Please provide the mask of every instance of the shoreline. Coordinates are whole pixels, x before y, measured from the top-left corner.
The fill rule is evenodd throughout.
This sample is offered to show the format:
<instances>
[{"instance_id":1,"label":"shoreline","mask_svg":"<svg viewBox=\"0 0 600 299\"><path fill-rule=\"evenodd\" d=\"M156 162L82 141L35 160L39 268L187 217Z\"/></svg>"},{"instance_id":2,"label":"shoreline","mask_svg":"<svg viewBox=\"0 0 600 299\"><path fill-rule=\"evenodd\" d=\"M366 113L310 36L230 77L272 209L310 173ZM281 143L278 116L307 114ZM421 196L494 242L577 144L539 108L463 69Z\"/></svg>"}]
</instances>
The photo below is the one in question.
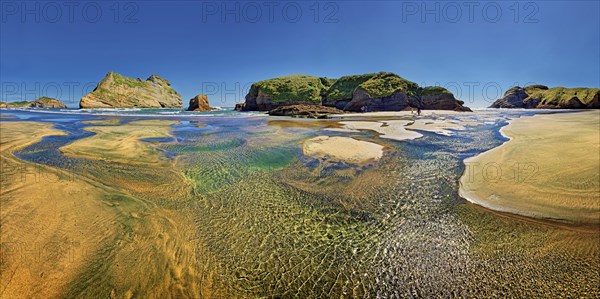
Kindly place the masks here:
<instances>
[{"instance_id":1,"label":"shoreline","mask_svg":"<svg viewBox=\"0 0 600 299\"><path fill-rule=\"evenodd\" d=\"M506 125L501 127L498 132L507 140L498 146L463 160L465 168L459 180L459 186L458 195L471 203L497 212L506 213L548 221L580 225L585 224L595 225L600 223L600 210L595 202L589 202L589 194L585 194L585 190L574 188L569 189L559 184L558 188L550 183L556 179L546 176L555 168L565 162L561 160L556 160L556 153L543 151L536 156L550 155L550 160L542 160L533 162L536 158L525 156L518 152L521 143L530 142L527 147L544 146L549 147L544 143L549 140L556 142L558 137L566 135L579 141L576 137L578 132L568 132L574 118L581 118L583 122L590 115L598 117L598 111L587 110L587 116L575 113L561 114L540 114L508 120ZM518 182L520 167L519 163L533 165L535 174L542 168L542 175L538 174L539 178L547 180L546 185L533 181L528 183L524 182ZM499 177L492 180L485 179L478 181L477 174L488 175L468 168L472 165L476 167L485 162L484 168L493 163L493 170L500 173ZM502 171L507 161L515 162L519 173L515 173L515 181L511 183L504 177ZM533 131L538 139L526 140L530 135L523 137L514 132L507 133L519 126ZM566 125L543 130L536 128L531 129L532 123L539 120L536 125L543 124L551 126L562 120ZM598 160L589 162L594 166L598 167ZM579 161L572 158L566 161L572 163ZM548 134L547 138L539 137L538 134ZM550 194L547 198L543 198L544 193ZM592 146L598 144L597 140ZM564 151L564 146L559 148Z\"/></svg>"}]
</instances>

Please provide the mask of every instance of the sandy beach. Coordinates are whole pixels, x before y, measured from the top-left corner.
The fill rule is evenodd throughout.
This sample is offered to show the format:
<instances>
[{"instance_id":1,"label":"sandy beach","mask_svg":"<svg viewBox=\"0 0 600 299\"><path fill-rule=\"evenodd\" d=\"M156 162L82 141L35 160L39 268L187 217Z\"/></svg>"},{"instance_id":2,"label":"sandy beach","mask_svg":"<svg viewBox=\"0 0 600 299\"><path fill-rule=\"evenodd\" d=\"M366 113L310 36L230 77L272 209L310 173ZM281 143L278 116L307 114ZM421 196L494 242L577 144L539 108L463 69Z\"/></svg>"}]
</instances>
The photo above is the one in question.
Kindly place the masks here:
<instances>
[{"instance_id":1,"label":"sandy beach","mask_svg":"<svg viewBox=\"0 0 600 299\"><path fill-rule=\"evenodd\" d=\"M320 158L326 158L336 161L342 161L350 163L358 164L376 161L382 157L384 147L375 143L357 140L349 137L340 137L318 136L305 141L302 148L304 154L307 155Z\"/></svg>"},{"instance_id":2,"label":"sandy beach","mask_svg":"<svg viewBox=\"0 0 600 299\"><path fill-rule=\"evenodd\" d=\"M578 223L600 223L599 154L600 150L599 131L600 111L581 112L545 115L539 115L512 120L508 126L501 128L501 133L510 140L498 147L465 160L466 169L460 181L460 195L472 202L494 210L508 212L526 216Z\"/></svg>"}]
</instances>

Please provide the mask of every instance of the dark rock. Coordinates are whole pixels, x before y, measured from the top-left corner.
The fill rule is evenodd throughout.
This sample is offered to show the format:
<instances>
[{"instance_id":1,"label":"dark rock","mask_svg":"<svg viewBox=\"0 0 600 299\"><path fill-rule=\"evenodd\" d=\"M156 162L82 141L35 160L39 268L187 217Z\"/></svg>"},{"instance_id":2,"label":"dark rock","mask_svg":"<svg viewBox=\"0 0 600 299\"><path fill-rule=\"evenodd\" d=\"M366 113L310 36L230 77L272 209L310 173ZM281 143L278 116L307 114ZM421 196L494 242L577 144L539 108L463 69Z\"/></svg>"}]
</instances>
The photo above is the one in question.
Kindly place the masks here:
<instances>
[{"instance_id":1,"label":"dark rock","mask_svg":"<svg viewBox=\"0 0 600 299\"><path fill-rule=\"evenodd\" d=\"M464 106L464 102L456 99L451 93L442 93L444 94L430 95L422 95L421 98L422 105L421 108L425 110L448 110L468 112L473 111L469 108Z\"/></svg>"},{"instance_id":2,"label":"dark rock","mask_svg":"<svg viewBox=\"0 0 600 299\"><path fill-rule=\"evenodd\" d=\"M245 108L246 104L244 103L237 103L235 106L234 110L237 111L245 111Z\"/></svg>"},{"instance_id":3,"label":"dark rock","mask_svg":"<svg viewBox=\"0 0 600 299\"><path fill-rule=\"evenodd\" d=\"M592 109L600 109L600 107L599 94L596 94L591 101L587 104L587 108Z\"/></svg>"},{"instance_id":4,"label":"dark rock","mask_svg":"<svg viewBox=\"0 0 600 299\"><path fill-rule=\"evenodd\" d=\"M327 118L329 114L340 114L345 112L336 108L317 105L290 105L288 106L281 106L269 111L269 115L278 116L288 116L306 118Z\"/></svg>"},{"instance_id":5,"label":"dark rock","mask_svg":"<svg viewBox=\"0 0 600 299\"><path fill-rule=\"evenodd\" d=\"M526 104L524 100L529 97L523 88L516 86L506 91L502 98L495 101L489 108L526 108Z\"/></svg>"},{"instance_id":6,"label":"dark rock","mask_svg":"<svg viewBox=\"0 0 600 299\"><path fill-rule=\"evenodd\" d=\"M361 112L384 111L400 111L405 109L408 107L418 107L420 104L417 98L407 96L405 92L401 90L396 91L390 96L378 98L371 98L368 93L360 88L357 88L354 93L352 99L341 109L346 111Z\"/></svg>"}]
</instances>

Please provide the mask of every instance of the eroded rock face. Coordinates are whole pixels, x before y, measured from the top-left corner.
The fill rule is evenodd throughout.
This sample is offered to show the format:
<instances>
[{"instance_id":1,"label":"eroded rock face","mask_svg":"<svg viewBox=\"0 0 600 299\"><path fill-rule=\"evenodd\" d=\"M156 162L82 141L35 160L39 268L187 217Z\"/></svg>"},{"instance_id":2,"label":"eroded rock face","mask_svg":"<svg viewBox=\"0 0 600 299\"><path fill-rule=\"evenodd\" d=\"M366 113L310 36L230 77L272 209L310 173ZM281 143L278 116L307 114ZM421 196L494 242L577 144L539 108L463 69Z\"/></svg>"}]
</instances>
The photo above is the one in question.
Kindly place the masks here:
<instances>
[{"instance_id":1,"label":"eroded rock face","mask_svg":"<svg viewBox=\"0 0 600 299\"><path fill-rule=\"evenodd\" d=\"M269 115L282 116L288 116L306 118L328 118L328 114L340 114L345 112L333 107L329 107L318 105L291 105L289 106L281 106L269 111Z\"/></svg>"},{"instance_id":2,"label":"eroded rock face","mask_svg":"<svg viewBox=\"0 0 600 299\"><path fill-rule=\"evenodd\" d=\"M377 98L373 98L365 91L358 87L354 92L353 97L341 109L346 111L361 112L386 111L401 111L409 107L417 107L421 104L418 99L414 97L409 97L405 92L400 90L395 92L390 96ZM343 103L345 101L336 101L339 103Z\"/></svg>"},{"instance_id":3,"label":"eroded rock face","mask_svg":"<svg viewBox=\"0 0 600 299\"><path fill-rule=\"evenodd\" d=\"M526 108L526 104L524 100L529 96L522 87L513 87L505 92L502 98L495 101L489 108ZM536 105L537 107L537 102Z\"/></svg>"},{"instance_id":4,"label":"eroded rock face","mask_svg":"<svg viewBox=\"0 0 600 299\"><path fill-rule=\"evenodd\" d=\"M442 110L465 111L473 111L469 108L464 106L464 102L456 99L451 93L443 93L445 94L431 95L422 95L421 98L422 105L421 108L427 110Z\"/></svg>"},{"instance_id":5,"label":"eroded rock face","mask_svg":"<svg viewBox=\"0 0 600 299\"><path fill-rule=\"evenodd\" d=\"M80 108L182 108L182 100L180 95L170 87L170 82L157 75L152 75L146 80L129 78L112 72L109 72L93 91L82 98L80 102Z\"/></svg>"},{"instance_id":6,"label":"eroded rock face","mask_svg":"<svg viewBox=\"0 0 600 299\"><path fill-rule=\"evenodd\" d=\"M300 100L295 100L277 101L269 94L260 91L256 94L250 94L246 95L246 100L243 110L248 111L269 111L274 109L278 107L296 105L300 105L307 104L308 101Z\"/></svg>"},{"instance_id":7,"label":"eroded rock face","mask_svg":"<svg viewBox=\"0 0 600 299\"><path fill-rule=\"evenodd\" d=\"M209 105L208 98L207 96L203 94L198 94L200 95L197 95L189 101L189 106L186 111L194 111L207 112L212 110L212 109Z\"/></svg>"},{"instance_id":8,"label":"eroded rock face","mask_svg":"<svg viewBox=\"0 0 600 299\"><path fill-rule=\"evenodd\" d=\"M597 93L587 105L587 108L596 109L600 109L600 103L599 99L600 93Z\"/></svg>"}]
</instances>

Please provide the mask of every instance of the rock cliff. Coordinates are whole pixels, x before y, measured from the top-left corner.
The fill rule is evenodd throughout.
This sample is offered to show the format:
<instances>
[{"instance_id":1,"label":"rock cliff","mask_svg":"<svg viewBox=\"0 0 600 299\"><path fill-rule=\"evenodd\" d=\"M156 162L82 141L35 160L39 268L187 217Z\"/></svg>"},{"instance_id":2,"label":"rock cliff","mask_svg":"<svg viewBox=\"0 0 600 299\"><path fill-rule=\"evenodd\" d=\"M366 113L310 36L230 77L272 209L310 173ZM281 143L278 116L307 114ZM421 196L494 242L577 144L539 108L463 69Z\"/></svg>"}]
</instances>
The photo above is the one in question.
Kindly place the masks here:
<instances>
[{"instance_id":1,"label":"rock cliff","mask_svg":"<svg viewBox=\"0 0 600 299\"><path fill-rule=\"evenodd\" d=\"M379 73L345 76L338 79L332 79L301 75L286 76L262 81L253 84L246 98L245 103L236 106L236 110L257 111L268 111L282 106L299 105L310 105L334 107L340 110L358 112L385 111L401 111L410 107L426 109L437 109L463 111L470 111L470 109L463 106L464 102L458 100L448 91L440 87L431 87L421 88L417 84L392 73L381 72Z\"/></svg>"},{"instance_id":2,"label":"rock cliff","mask_svg":"<svg viewBox=\"0 0 600 299\"><path fill-rule=\"evenodd\" d=\"M338 79L327 92L327 93L322 105L334 107L342 110L358 112L365 111L400 111L410 106L417 107L420 103L416 95L418 89L418 85L395 74L383 72L379 73L345 76Z\"/></svg>"},{"instance_id":3,"label":"rock cliff","mask_svg":"<svg viewBox=\"0 0 600 299\"><path fill-rule=\"evenodd\" d=\"M442 110L465 111L472 111L469 107L463 106L464 102L456 99L453 94L444 88L436 86L420 88L418 92L421 103L421 108L427 110Z\"/></svg>"},{"instance_id":4,"label":"rock cliff","mask_svg":"<svg viewBox=\"0 0 600 299\"><path fill-rule=\"evenodd\" d=\"M532 86L522 87L516 86L506 91L502 98L496 100L489 108L527 108L550 109L599 109L600 105L599 101L600 89L596 88L569 88L559 87L549 88L543 85L530 85Z\"/></svg>"},{"instance_id":5,"label":"rock cliff","mask_svg":"<svg viewBox=\"0 0 600 299\"><path fill-rule=\"evenodd\" d=\"M300 104L315 105L320 105L323 97L331 81L326 78L320 78L312 76L302 75L291 75L260 81L253 84L245 98L246 100L243 109L247 111L268 111L280 106L296 105Z\"/></svg>"}]
</instances>

